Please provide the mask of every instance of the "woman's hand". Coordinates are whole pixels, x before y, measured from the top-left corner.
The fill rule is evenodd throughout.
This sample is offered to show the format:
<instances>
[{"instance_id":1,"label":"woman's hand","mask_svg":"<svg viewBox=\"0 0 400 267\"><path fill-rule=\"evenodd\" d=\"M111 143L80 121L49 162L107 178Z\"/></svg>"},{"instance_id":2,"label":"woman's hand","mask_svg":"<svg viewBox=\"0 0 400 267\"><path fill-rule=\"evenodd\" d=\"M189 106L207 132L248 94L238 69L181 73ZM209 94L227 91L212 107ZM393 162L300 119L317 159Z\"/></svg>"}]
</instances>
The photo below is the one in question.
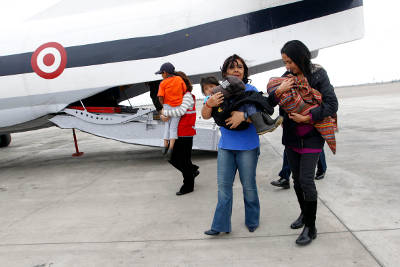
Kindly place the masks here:
<instances>
[{"instance_id":1,"label":"woman's hand","mask_svg":"<svg viewBox=\"0 0 400 267\"><path fill-rule=\"evenodd\" d=\"M296 113L292 113L288 115L290 119L291 119L297 123L308 123L312 120L311 119L309 115L303 115Z\"/></svg>"},{"instance_id":2,"label":"woman's hand","mask_svg":"<svg viewBox=\"0 0 400 267\"><path fill-rule=\"evenodd\" d=\"M293 86L294 82L294 78L288 78L284 80L281 84L276 91L277 96L279 96L290 89Z\"/></svg>"},{"instance_id":3,"label":"woman's hand","mask_svg":"<svg viewBox=\"0 0 400 267\"><path fill-rule=\"evenodd\" d=\"M216 107L218 106L223 102L224 98L222 93L220 92L219 92L215 94L211 96L210 96L206 103L208 105L206 106L212 107Z\"/></svg>"},{"instance_id":4,"label":"woman's hand","mask_svg":"<svg viewBox=\"0 0 400 267\"><path fill-rule=\"evenodd\" d=\"M162 114L161 113L160 118L163 122L167 122L170 118L170 117L165 116Z\"/></svg>"},{"instance_id":5,"label":"woman's hand","mask_svg":"<svg viewBox=\"0 0 400 267\"><path fill-rule=\"evenodd\" d=\"M231 125L230 128L231 129L232 129L236 128L239 124L245 120L244 116L244 112L238 111L233 111L231 114L232 116L225 120L227 126Z\"/></svg>"}]
</instances>

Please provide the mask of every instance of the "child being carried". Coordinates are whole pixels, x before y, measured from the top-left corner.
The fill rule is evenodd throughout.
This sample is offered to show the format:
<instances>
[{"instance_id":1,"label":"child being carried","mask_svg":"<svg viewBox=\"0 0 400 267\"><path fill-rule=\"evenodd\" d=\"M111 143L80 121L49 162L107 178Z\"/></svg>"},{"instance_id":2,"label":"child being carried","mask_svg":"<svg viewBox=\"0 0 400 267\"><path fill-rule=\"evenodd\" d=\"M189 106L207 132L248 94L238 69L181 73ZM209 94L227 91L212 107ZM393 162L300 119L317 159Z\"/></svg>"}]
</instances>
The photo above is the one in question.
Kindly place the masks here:
<instances>
[{"instance_id":1,"label":"child being carried","mask_svg":"<svg viewBox=\"0 0 400 267\"><path fill-rule=\"evenodd\" d=\"M209 96L218 92L222 93L224 97L224 102L219 107L213 108L212 115L217 125L230 129L230 128L226 126L225 121L230 115L232 111L237 110L245 113L245 119L249 118L255 127L258 135L261 135L265 133L274 131L283 121L283 117L279 116L275 119L272 119L269 114L273 114L273 108L268 104L266 99L261 93L252 91L245 91L245 84L238 78L234 76L226 76L226 79L219 84L216 78L212 76L208 77L202 78L200 84L204 95L206 95L205 102L207 101ZM248 122L242 122L239 126L232 130L242 130L248 127Z\"/></svg>"},{"instance_id":2,"label":"child being carried","mask_svg":"<svg viewBox=\"0 0 400 267\"><path fill-rule=\"evenodd\" d=\"M163 79L159 86L158 95L159 101L163 106L163 110L174 110L179 109L179 107L182 103L183 97L187 90L186 85L182 78L175 72L175 67L169 62L165 62L167 63L162 64L159 71L154 74L161 74ZM163 154L167 160L171 159L172 153L174 147L175 141L178 137L177 134L180 117L172 117L165 123L164 134L163 138L164 140L164 146L162 150Z\"/></svg>"},{"instance_id":3,"label":"child being carried","mask_svg":"<svg viewBox=\"0 0 400 267\"><path fill-rule=\"evenodd\" d=\"M279 87L282 82L288 78L294 78L294 86L288 91L283 93L279 98L279 105L287 114L296 113L303 115L309 114L310 110L321 105L322 101L322 95L318 90L311 88L306 78L301 79L291 74L288 74L282 77L277 77L271 78L267 86L267 90L268 94L272 93ZM322 121L312 122L313 125L325 140L333 153L336 154L336 146L335 131L337 131L337 115L331 117L325 117Z\"/></svg>"}]
</instances>

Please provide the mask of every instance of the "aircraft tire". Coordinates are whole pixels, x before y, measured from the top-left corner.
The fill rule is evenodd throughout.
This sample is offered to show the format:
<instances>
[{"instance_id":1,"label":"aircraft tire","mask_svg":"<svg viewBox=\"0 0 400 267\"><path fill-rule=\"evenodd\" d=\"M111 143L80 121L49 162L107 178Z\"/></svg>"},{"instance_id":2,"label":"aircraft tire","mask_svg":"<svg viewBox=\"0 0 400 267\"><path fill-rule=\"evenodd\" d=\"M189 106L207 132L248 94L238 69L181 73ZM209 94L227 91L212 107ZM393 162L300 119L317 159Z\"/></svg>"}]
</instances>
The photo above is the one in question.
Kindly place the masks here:
<instances>
[{"instance_id":1,"label":"aircraft tire","mask_svg":"<svg viewBox=\"0 0 400 267\"><path fill-rule=\"evenodd\" d=\"M0 147L7 147L11 142L11 135L9 134L1 134L0 137Z\"/></svg>"}]
</instances>

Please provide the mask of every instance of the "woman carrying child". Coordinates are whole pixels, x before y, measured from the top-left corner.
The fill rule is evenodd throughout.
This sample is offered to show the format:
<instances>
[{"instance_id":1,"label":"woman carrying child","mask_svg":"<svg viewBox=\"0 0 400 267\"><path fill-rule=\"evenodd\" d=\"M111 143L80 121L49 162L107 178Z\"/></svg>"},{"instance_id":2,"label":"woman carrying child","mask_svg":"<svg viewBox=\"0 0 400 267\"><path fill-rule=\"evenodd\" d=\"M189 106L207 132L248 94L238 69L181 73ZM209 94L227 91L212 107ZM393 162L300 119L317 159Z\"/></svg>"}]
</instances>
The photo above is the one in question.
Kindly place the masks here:
<instances>
[{"instance_id":1,"label":"woman carrying child","mask_svg":"<svg viewBox=\"0 0 400 267\"><path fill-rule=\"evenodd\" d=\"M235 110L244 112L245 118L249 118L251 123L255 126L257 134L261 135L265 133L274 131L283 121L283 117L279 116L277 119L272 119L269 114L272 114L274 110L269 104L267 98L261 95L262 93L251 91L246 91L246 86L242 80L235 76L226 75L220 85L217 80L213 77L202 78L200 83L204 95L206 95L205 101L211 95L220 92L223 94L224 100L220 106L213 108L213 109L211 114L216 124L222 127L228 128L225 121L227 118L231 116L231 112ZM249 127L248 123L244 122L233 130L241 130Z\"/></svg>"},{"instance_id":2,"label":"woman carrying child","mask_svg":"<svg viewBox=\"0 0 400 267\"><path fill-rule=\"evenodd\" d=\"M221 136L218 147L217 171L218 193L218 201L210 230L204 232L208 235L217 235L221 232L231 233L231 220L233 193L233 184L236 172L239 171L240 180L242 185L245 210L245 224L250 232L254 232L259 225L260 208L256 180L256 170L259 154L259 138L253 124L242 130L231 130L246 120L244 112L240 111L233 111L231 116L226 121L228 128L220 127ZM236 55L232 55L225 60L222 69L222 76L232 75L237 77L244 82L246 91L259 91L253 86L248 83L248 68L243 59ZM212 117L212 113L213 107L216 107L223 103L223 94L219 92L210 96L203 106L202 111L202 115L204 119L208 119Z\"/></svg>"},{"instance_id":3,"label":"woman carrying child","mask_svg":"<svg viewBox=\"0 0 400 267\"><path fill-rule=\"evenodd\" d=\"M185 83L181 77L175 73L175 68L171 63L167 62L162 64L159 71L154 74L161 74L163 79L163 80L160 84L157 96L159 97L159 101L163 106L163 110L175 110L182 103L183 97L186 92L187 88ZM165 122L164 135L163 137L164 141L164 147L162 151L163 155L169 160L171 157L175 141L178 137L177 135L178 125L180 117L171 117L171 119Z\"/></svg>"},{"instance_id":4,"label":"woman carrying child","mask_svg":"<svg viewBox=\"0 0 400 267\"><path fill-rule=\"evenodd\" d=\"M317 192L314 180L314 175L317 162L325 141L321 134L315 127L315 122L319 122L326 118L334 116L338 109L338 102L333 87L330 83L327 73L322 67L311 63L311 54L308 48L301 42L297 40L293 40L286 43L281 50L281 55L287 71L282 77L289 76L282 80L277 88L270 90L268 100L272 106L278 105L284 99L285 93L289 92L295 86L298 81L305 82L312 88L318 91L322 97L320 104L310 109L307 114L300 114L296 112L286 112L282 107L279 112L284 116L283 125L283 133L282 142L285 146L285 152L287 156L292 174L294 187L301 211L300 216L289 226L293 229L304 227L302 232L295 242L299 245L306 245L312 242L317 236L317 230L315 225L317 206ZM295 76L296 77L290 77L289 73Z\"/></svg>"},{"instance_id":5,"label":"woman carrying child","mask_svg":"<svg viewBox=\"0 0 400 267\"><path fill-rule=\"evenodd\" d=\"M162 121L166 122L171 118L181 117L180 118L177 131L178 138L175 143L169 162L172 165L182 173L183 179L183 184L178 192L175 194L179 196L192 192L194 189L194 178L199 175L199 167L193 164L191 159L192 155L193 136L196 134L195 126L196 118L195 96L191 93L193 88L191 82L184 72L177 71L176 74L182 78L186 85L187 91L183 98L182 104L173 110L166 110L162 109L160 113Z\"/></svg>"}]
</instances>

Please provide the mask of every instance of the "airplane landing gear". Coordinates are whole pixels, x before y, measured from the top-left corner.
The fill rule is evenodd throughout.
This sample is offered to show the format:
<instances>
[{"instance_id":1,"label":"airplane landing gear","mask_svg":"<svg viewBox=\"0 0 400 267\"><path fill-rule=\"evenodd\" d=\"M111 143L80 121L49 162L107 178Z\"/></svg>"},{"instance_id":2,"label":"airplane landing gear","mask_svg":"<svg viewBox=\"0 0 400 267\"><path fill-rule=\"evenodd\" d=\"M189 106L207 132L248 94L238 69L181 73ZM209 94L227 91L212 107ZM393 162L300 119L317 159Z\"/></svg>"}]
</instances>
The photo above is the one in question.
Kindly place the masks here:
<instances>
[{"instance_id":1,"label":"airplane landing gear","mask_svg":"<svg viewBox=\"0 0 400 267\"><path fill-rule=\"evenodd\" d=\"M74 157L78 157L83 155L84 153L85 152L80 152L78 147L77 140L75 132L75 130L73 127L72 132L73 130L73 135L74 141L76 152L71 155Z\"/></svg>"}]
</instances>

